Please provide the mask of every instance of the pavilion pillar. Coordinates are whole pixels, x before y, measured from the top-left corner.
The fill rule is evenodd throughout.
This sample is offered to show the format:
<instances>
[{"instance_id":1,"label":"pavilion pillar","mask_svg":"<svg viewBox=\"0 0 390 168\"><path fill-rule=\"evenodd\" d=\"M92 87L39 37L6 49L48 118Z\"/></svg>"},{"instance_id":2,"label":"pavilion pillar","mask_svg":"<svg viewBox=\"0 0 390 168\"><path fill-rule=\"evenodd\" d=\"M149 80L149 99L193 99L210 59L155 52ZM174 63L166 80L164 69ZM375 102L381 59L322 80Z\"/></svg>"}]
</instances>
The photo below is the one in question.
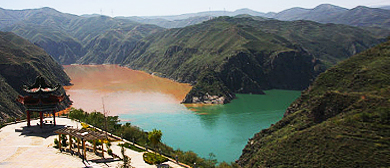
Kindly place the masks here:
<instances>
[{"instance_id":1,"label":"pavilion pillar","mask_svg":"<svg viewBox=\"0 0 390 168\"><path fill-rule=\"evenodd\" d=\"M26 113L27 117L27 126L30 127L31 126L30 121L30 111L28 110L26 111L27 115Z\"/></svg>"},{"instance_id":2,"label":"pavilion pillar","mask_svg":"<svg viewBox=\"0 0 390 168\"><path fill-rule=\"evenodd\" d=\"M41 110L40 115L40 128L42 128L43 124L43 112Z\"/></svg>"},{"instance_id":3,"label":"pavilion pillar","mask_svg":"<svg viewBox=\"0 0 390 168\"><path fill-rule=\"evenodd\" d=\"M58 139L59 149L61 153L61 134L59 134L59 141Z\"/></svg>"},{"instance_id":4,"label":"pavilion pillar","mask_svg":"<svg viewBox=\"0 0 390 168\"><path fill-rule=\"evenodd\" d=\"M86 149L85 140L83 140L82 144L83 142L83 152L84 150L83 154L84 156L83 157L86 161Z\"/></svg>"},{"instance_id":5,"label":"pavilion pillar","mask_svg":"<svg viewBox=\"0 0 390 168\"><path fill-rule=\"evenodd\" d=\"M55 113L54 109L52 115L53 113L53 120L54 126L56 126Z\"/></svg>"}]
</instances>

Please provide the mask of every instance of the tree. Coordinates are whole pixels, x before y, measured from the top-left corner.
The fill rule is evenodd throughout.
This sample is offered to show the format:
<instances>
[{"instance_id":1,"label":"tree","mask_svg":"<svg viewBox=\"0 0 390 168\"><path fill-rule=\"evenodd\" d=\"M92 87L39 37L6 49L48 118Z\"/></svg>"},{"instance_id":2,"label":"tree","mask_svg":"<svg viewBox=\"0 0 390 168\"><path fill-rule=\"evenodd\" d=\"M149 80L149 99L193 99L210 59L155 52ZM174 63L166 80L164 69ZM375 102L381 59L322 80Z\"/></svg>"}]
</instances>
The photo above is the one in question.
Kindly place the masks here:
<instances>
[{"instance_id":1,"label":"tree","mask_svg":"<svg viewBox=\"0 0 390 168\"><path fill-rule=\"evenodd\" d=\"M67 142L68 139L66 135L62 134L61 135L61 144L63 147L67 147L68 143Z\"/></svg>"},{"instance_id":2,"label":"tree","mask_svg":"<svg viewBox=\"0 0 390 168\"><path fill-rule=\"evenodd\" d=\"M131 161L131 157L130 159L129 157L125 155L125 151L124 144L120 144L122 157L123 157L123 163L122 167L124 168L128 168L132 166L130 166Z\"/></svg>"},{"instance_id":3,"label":"tree","mask_svg":"<svg viewBox=\"0 0 390 168\"><path fill-rule=\"evenodd\" d=\"M162 134L161 130L153 129L153 131L148 133L148 138L150 142L151 142L155 149L155 153L156 151L156 145L158 145L159 144L161 140Z\"/></svg>"},{"instance_id":4,"label":"tree","mask_svg":"<svg viewBox=\"0 0 390 168\"><path fill-rule=\"evenodd\" d=\"M208 162L209 165L207 166L211 167L215 167L215 166L217 162L217 160L213 158L215 158L216 157L214 153L209 153L209 157Z\"/></svg>"}]
</instances>

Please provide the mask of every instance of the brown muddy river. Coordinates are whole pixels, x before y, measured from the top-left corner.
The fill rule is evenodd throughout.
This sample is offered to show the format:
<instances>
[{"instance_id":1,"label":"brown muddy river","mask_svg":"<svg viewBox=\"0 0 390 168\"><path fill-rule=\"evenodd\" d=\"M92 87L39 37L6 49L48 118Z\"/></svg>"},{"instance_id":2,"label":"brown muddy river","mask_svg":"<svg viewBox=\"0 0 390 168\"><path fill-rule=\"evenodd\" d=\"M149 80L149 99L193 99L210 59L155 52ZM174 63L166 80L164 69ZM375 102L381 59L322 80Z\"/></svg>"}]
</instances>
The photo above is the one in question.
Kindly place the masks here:
<instances>
[{"instance_id":1,"label":"brown muddy river","mask_svg":"<svg viewBox=\"0 0 390 168\"><path fill-rule=\"evenodd\" d=\"M110 115L116 115L125 113L130 110L123 104L142 102L143 103L148 102L153 104L156 103L170 103L179 104L192 87L188 84L183 84L168 79L157 77L141 71L138 71L116 65L65 65L64 67L66 72L70 77L74 85L65 87L73 102L74 100L73 107L78 108L82 108L87 111L103 111L103 101L105 106L105 110L110 112Z\"/></svg>"}]
</instances>

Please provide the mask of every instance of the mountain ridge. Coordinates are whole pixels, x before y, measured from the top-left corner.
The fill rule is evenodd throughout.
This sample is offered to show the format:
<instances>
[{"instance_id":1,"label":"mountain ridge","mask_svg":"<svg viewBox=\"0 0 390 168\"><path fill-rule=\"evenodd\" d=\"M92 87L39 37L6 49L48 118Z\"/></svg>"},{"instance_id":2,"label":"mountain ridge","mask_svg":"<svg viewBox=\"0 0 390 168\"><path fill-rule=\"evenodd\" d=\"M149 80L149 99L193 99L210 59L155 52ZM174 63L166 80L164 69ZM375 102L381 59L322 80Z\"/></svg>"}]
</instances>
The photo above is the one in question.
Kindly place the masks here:
<instances>
[{"instance_id":1,"label":"mountain ridge","mask_svg":"<svg viewBox=\"0 0 390 168\"><path fill-rule=\"evenodd\" d=\"M199 75L203 70L208 69L215 71L229 90L233 93L263 93L262 91L268 89L291 89L298 90L305 89L317 74L336 63L370 47L381 42L378 38L372 35L367 31L354 27L334 24L322 24L310 21L282 21L254 16L242 15L235 17L221 17L210 19L202 23L180 28L164 29L154 25L143 24L125 19L106 17L108 16L85 17L63 14L54 10L46 9L31 15L28 19L2 29L14 32L28 39L44 49L58 61L62 64L120 64L135 69L142 70L181 82L197 84ZM329 7L329 5L322 5L318 10Z\"/></svg>"},{"instance_id":2,"label":"mountain ridge","mask_svg":"<svg viewBox=\"0 0 390 168\"><path fill-rule=\"evenodd\" d=\"M229 90L235 93L262 93L262 90L271 89L289 89L298 90L306 88L316 75L324 70L329 66L367 48L372 44L379 42L367 32L353 27L333 24L325 25L309 21L297 21L289 22L273 20L256 20L246 17L240 18L220 17L203 23L182 28L166 30L145 38L138 43L136 48L124 61L122 65L134 69L141 70L181 82L196 84L199 76L206 69L215 70ZM319 37L322 44L312 44ZM350 48L351 50L341 50L337 48ZM320 50L316 46L326 47ZM311 33L314 36L306 36Z\"/></svg>"}]
</instances>

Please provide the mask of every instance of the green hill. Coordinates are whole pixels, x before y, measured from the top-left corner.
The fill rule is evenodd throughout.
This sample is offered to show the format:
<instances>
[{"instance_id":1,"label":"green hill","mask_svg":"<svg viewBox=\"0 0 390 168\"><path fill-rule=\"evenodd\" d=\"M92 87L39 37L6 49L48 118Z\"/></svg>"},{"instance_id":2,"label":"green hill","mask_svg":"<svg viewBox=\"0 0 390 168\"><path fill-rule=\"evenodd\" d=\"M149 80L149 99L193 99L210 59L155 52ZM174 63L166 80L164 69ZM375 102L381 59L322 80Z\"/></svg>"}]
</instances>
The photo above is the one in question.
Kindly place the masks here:
<instances>
[{"instance_id":1,"label":"green hill","mask_svg":"<svg viewBox=\"0 0 390 168\"><path fill-rule=\"evenodd\" d=\"M305 89L317 75L328 67L356 53L364 50L380 42L367 31L357 28L348 26L331 24L321 24L309 21L297 21L291 22L272 20L256 20L249 17L232 18L228 17L221 17L200 24L178 29L171 29L151 35L141 40L131 54L126 58L122 64L134 69L138 69L157 74L161 76L188 83L196 83L201 72L206 69L211 69L218 73L222 80L229 90L235 93L261 93L265 89Z\"/></svg>"},{"instance_id":2,"label":"green hill","mask_svg":"<svg viewBox=\"0 0 390 168\"><path fill-rule=\"evenodd\" d=\"M286 111L284 118L269 128L261 131L248 141L238 162L242 167L386 167L390 166L389 158L390 154L390 77L389 69L390 59L390 41L389 41L354 56L329 69L318 77L314 82Z\"/></svg>"},{"instance_id":3,"label":"green hill","mask_svg":"<svg viewBox=\"0 0 390 168\"><path fill-rule=\"evenodd\" d=\"M33 84L37 75L41 75L47 79L49 83L56 84L66 85L70 83L70 79L63 70L62 66L60 65L42 49L13 33L8 33L0 32L0 105L0 120L10 117L19 117L23 115L24 110L22 106L16 102L17 96L24 94L21 87L25 84Z\"/></svg>"}]
</instances>

